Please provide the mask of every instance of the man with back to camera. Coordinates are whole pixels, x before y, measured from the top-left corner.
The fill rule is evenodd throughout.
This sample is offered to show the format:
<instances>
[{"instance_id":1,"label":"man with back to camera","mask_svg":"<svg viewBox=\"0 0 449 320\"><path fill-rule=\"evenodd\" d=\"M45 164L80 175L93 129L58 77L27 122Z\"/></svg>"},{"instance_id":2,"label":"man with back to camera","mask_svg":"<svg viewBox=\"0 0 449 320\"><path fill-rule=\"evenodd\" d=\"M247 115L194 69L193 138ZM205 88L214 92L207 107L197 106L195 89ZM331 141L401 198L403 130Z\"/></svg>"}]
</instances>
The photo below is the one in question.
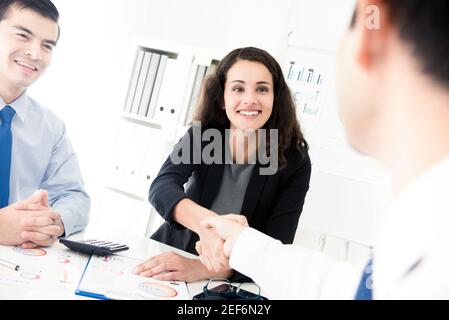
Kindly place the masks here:
<instances>
[{"instance_id":1,"label":"man with back to camera","mask_svg":"<svg viewBox=\"0 0 449 320\"><path fill-rule=\"evenodd\" d=\"M394 198L386 214L376 242L373 257L359 267L343 262L337 262L322 254L293 246L286 246L244 225L243 217L212 218L202 222L217 230L225 241L223 250L230 259L230 266L253 279L271 298L296 299L445 299L449 298L449 252L446 247L449 241L449 95L449 2L445 0L359 0L352 24L342 40L337 57L337 86L340 116L350 142L354 148L383 162L391 171ZM380 11L380 28L368 28L366 11L373 5ZM212 264L204 261L209 268L215 268ZM241 220L240 224L232 220Z\"/></svg>"},{"instance_id":2,"label":"man with back to camera","mask_svg":"<svg viewBox=\"0 0 449 320\"><path fill-rule=\"evenodd\" d=\"M39 246L50 246L61 236L66 236L84 229L88 221L90 198L84 190L77 158L66 132L63 122L48 109L27 96L26 88L30 86L44 73L51 61L53 50L58 42L60 31L58 23L59 14L56 8L50 0L0 0L0 184L0 244L31 248Z\"/></svg>"}]
</instances>

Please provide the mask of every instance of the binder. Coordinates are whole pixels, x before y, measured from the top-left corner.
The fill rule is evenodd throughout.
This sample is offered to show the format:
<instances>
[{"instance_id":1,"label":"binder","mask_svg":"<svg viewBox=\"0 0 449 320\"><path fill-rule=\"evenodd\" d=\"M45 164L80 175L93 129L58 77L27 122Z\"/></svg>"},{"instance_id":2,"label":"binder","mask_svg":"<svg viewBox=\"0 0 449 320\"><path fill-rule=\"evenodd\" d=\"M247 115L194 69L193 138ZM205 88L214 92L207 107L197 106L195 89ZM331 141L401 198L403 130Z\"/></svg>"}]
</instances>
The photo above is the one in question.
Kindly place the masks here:
<instances>
[{"instance_id":1,"label":"binder","mask_svg":"<svg viewBox=\"0 0 449 320\"><path fill-rule=\"evenodd\" d=\"M135 124L132 123L123 119L120 122L118 131L117 142L115 146L112 158L112 162L110 170L109 181L109 185L116 188L120 188L121 186L122 178L125 174L126 167L127 155L130 151L131 143L135 130Z\"/></svg>"},{"instance_id":2,"label":"binder","mask_svg":"<svg viewBox=\"0 0 449 320\"><path fill-rule=\"evenodd\" d=\"M122 186L122 190L137 196L141 196L140 190L138 190L138 180L140 176L140 172L142 167L146 149L146 138L148 135L149 129L148 127L132 123L135 128L132 136L130 141L128 141L128 149L126 153L123 157L124 158L124 162L122 166L124 168L120 184Z\"/></svg>"},{"instance_id":3,"label":"binder","mask_svg":"<svg viewBox=\"0 0 449 320\"><path fill-rule=\"evenodd\" d=\"M216 71L219 62L214 60L208 68L207 66L206 73L206 77L212 74Z\"/></svg>"},{"instance_id":4,"label":"binder","mask_svg":"<svg viewBox=\"0 0 449 320\"><path fill-rule=\"evenodd\" d=\"M147 115L153 90L155 83L159 65L161 58L160 54L153 53L151 56L151 60L145 82L141 100L139 108L138 115L145 117Z\"/></svg>"},{"instance_id":5,"label":"binder","mask_svg":"<svg viewBox=\"0 0 449 320\"><path fill-rule=\"evenodd\" d=\"M188 126L192 120L193 115L197 107L199 97L200 97L201 90L204 78L205 78L207 67L202 65L198 65L192 89L189 105L184 124L184 126Z\"/></svg>"},{"instance_id":6,"label":"binder","mask_svg":"<svg viewBox=\"0 0 449 320\"><path fill-rule=\"evenodd\" d=\"M131 110L131 113L137 115L139 111L140 104L142 99L143 92L151 60L152 53L147 51L144 54L142 65L138 79L137 83L134 97Z\"/></svg>"},{"instance_id":7,"label":"binder","mask_svg":"<svg viewBox=\"0 0 449 320\"><path fill-rule=\"evenodd\" d=\"M167 55L161 55L160 61L154 86L152 93L148 110L146 116L153 119L156 108L161 88L162 83L164 76L167 63L167 62L169 58Z\"/></svg>"},{"instance_id":8,"label":"binder","mask_svg":"<svg viewBox=\"0 0 449 320\"><path fill-rule=\"evenodd\" d=\"M144 54L144 51L140 49L137 53L131 78L126 101L124 111L125 109L125 112L131 113L133 102L140 73L142 66Z\"/></svg>"},{"instance_id":9,"label":"binder","mask_svg":"<svg viewBox=\"0 0 449 320\"><path fill-rule=\"evenodd\" d=\"M148 195L149 189L152 182L153 181L166 158L164 144L165 146L166 142L160 130L151 129L146 138L145 144L146 146L146 151L143 160L142 167L139 174L138 189L140 194L146 199Z\"/></svg>"},{"instance_id":10,"label":"binder","mask_svg":"<svg viewBox=\"0 0 449 320\"><path fill-rule=\"evenodd\" d=\"M164 124L170 121L176 120L177 112L177 100L178 92L183 88L178 87L179 79L179 75L178 64L176 59L168 58L161 86L159 95L153 117L154 120Z\"/></svg>"}]
</instances>

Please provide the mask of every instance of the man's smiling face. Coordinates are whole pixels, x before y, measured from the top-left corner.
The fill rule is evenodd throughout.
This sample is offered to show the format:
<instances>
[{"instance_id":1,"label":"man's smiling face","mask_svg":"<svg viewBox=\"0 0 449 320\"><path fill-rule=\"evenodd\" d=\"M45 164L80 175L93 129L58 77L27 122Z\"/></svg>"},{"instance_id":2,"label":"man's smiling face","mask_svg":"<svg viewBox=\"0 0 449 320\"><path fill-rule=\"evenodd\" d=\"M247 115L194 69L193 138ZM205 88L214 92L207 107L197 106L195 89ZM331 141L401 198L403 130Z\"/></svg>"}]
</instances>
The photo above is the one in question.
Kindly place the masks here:
<instances>
[{"instance_id":1,"label":"man's smiling face","mask_svg":"<svg viewBox=\"0 0 449 320\"><path fill-rule=\"evenodd\" d=\"M45 18L35 11L28 9L23 9L13 6L9 8L5 17L0 23L0 81L1 85L9 90L17 91L22 91L34 83L44 72L50 63L52 57L52 53L59 36L59 28L57 23L49 18Z\"/></svg>"}]
</instances>

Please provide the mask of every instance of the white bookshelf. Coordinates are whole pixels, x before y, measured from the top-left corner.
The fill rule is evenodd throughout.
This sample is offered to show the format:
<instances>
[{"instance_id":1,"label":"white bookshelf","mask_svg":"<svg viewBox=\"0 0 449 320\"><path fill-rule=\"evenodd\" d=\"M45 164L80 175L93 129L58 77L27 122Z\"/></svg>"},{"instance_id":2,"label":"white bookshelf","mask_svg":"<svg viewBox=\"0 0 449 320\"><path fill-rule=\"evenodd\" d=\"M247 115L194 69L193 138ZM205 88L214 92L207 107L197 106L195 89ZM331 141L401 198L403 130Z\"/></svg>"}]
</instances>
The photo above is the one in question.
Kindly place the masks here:
<instances>
[{"instance_id":1,"label":"white bookshelf","mask_svg":"<svg viewBox=\"0 0 449 320\"><path fill-rule=\"evenodd\" d=\"M197 78L198 70L211 71L210 67L217 64L223 55L212 50L143 39L134 39L130 47L128 68L130 77L124 94L122 112L119 116L113 155L107 169L108 174L103 191L101 205L94 222L99 228L107 227L111 232L130 233L149 236L163 223L161 218L148 202L148 191L161 166L171 151L173 146L187 130L186 118L193 115L192 108L196 106L194 91L198 95L201 82ZM151 95L147 92L142 92L142 88L153 91ZM151 62L155 56L160 65ZM162 76L154 71L163 72Z\"/></svg>"}]
</instances>

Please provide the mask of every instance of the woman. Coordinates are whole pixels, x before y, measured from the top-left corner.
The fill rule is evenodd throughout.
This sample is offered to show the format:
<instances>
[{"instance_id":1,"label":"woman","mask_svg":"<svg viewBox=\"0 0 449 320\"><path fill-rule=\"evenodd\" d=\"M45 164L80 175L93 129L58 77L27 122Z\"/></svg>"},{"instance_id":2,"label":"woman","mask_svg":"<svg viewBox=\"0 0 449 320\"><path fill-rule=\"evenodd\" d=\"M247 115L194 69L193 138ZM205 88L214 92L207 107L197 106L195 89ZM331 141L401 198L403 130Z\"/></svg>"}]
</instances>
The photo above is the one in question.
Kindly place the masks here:
<instances>
[{"instance_id":1,"label":"woman","mask_svg":"<svg viewBox=\"0 0 449 320\"><path fill-rule=\"evenodd\" d=\"M200 222L207 217L232 213L244 215L250 226L286 244L293 242L305 197L309 187L311 168L307 144L300 130L291 94L279 65L274 58L265 51L252 47L234 50L221 61L215 73L206 80L194 124L177 146L171 156L167 159L150 188L149 197L150 202L166 221L151 238L196 255L195 243L201 239L202 258L221 264L219 273L210 272L199 260L186 258L174 253L165 254L150 258L136 268L135 273L163 280L178 280L190 282L215 277L231 277L235 281L242 281L243 277L230 269L222 251L223 241L213 230L201 226ZM204 134L212 129L222 135L214 138L214 143L222 146L221 150L211 152L204 140ZM261 153L275 159L275 170L267 175L267 163L260 158ZM181 156L185 161L173 161ZM208 155L215 160L206 159Z\"/></svg>"}]
</instances>

